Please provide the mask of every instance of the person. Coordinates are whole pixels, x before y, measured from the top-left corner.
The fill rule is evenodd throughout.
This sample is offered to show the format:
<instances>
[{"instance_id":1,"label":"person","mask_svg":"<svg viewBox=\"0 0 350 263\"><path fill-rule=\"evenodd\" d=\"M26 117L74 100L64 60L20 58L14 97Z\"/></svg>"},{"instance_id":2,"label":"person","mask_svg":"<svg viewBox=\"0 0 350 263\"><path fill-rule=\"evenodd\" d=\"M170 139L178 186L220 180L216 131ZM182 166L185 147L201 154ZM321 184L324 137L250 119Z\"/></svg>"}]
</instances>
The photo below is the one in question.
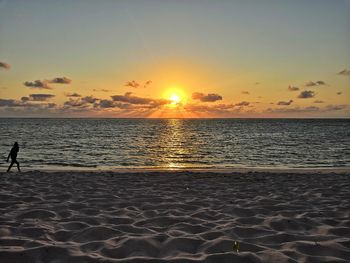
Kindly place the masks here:
<instances>
[{"instance_id":1,"label":"person","mask_svg":"<svg viewBox=\"0 0 350 263\"><path fill-rule=\"evenodd\" d=\"M17 154L19 151L19 146L17 142L15 142L8 156L7 161L8 163L10 156L11 158L11 163L9 167L8 168L7 172L9 172L14 163L16 163L18 170L19 172L20 170L19 162L17 160Z\"/></svg>"}]
</instances>

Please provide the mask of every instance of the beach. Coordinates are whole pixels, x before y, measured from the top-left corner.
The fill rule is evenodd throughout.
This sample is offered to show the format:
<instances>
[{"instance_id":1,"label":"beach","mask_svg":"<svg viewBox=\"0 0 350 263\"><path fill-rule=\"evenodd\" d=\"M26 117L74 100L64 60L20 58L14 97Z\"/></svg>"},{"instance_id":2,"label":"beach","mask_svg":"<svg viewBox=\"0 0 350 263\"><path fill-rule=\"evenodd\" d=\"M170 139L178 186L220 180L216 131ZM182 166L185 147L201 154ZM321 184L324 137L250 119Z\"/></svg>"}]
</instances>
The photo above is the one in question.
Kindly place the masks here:
<instances>
[{"instance_id":1,"label":"beach","mask_svg":"<svg viewBox=\"0 0 350 263\"><path fill-rule=\"evenodd\" d=\"M289 262L350 262L350 170L344 169L338 173L329 168L323 172L317 171L300 172L272 170L226 172L214 171L138 171L130 172L118 171L35 171L0 173L0 262L9 263L24 262L28 263L101 262Z\"/></svg>"}]
</instances>

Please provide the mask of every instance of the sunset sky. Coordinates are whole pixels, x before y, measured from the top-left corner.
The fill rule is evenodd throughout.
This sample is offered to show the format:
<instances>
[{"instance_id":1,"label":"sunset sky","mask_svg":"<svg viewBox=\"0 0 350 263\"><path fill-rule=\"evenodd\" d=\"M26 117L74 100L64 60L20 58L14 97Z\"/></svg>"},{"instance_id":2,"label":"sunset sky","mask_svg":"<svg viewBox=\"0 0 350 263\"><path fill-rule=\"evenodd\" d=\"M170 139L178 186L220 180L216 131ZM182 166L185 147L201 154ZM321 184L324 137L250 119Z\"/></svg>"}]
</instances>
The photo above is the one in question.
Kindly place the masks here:
<instances>
[{"instance_id":1,"label":"sunset sky","mask_svg":"<svg viewBox=\"0 0 350 263\"><path fill-rule=\"evenodd\" d=\"M0 0L0 117L206 117L350 117L350 0L229 0L225 1L193 0L127 0L123 1L91 0L60 1Z\"/></svg>"}]
</instances>

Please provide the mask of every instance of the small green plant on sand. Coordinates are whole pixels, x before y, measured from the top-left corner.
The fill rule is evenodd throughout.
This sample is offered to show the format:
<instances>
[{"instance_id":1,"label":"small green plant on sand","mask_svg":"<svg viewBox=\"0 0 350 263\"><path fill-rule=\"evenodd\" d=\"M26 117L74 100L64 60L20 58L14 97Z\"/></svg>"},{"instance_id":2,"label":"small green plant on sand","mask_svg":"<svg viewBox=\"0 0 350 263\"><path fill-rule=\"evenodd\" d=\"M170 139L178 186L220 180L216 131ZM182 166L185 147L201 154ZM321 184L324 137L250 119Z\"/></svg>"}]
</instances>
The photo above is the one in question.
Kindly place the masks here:
<instances>
[{"instance_id":1,"label":"small green plant on sand","mask_svg":"<svg viewBox=\"0 0 350 263\"><path fill-rule=\"evenodd\" d=\"M238 242L236 241L234 241L233 246L233 250L238 253L239 251L240 246Z\"/></svg>"}]
</instances>

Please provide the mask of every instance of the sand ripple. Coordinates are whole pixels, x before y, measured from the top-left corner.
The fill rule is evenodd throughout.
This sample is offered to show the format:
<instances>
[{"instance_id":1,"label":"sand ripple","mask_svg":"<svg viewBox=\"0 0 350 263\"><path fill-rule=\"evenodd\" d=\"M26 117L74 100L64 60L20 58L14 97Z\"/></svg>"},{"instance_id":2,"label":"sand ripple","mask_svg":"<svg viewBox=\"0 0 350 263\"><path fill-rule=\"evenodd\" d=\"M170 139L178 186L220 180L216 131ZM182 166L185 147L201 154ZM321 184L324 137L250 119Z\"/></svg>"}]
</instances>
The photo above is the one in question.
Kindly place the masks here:
<instances>
[{"instance_id":1,"label":"sand ripple","mask_svg":"<svg viewBox=\"0 0 350 263\"><path fill-rule=\"evenodd\" d=\"M282 174L254 173L240 174L188 173L147 173L121 174L109 172L90 173L76 172L60 172L52 173L29 172L20 174L0 174L0 262L11 263L24 262L28 263L101 262L224 262L350 262L350 177L345 174ZM239 242L239 252L234 245L234 241Z\"/></svg>"}]
</instances>

